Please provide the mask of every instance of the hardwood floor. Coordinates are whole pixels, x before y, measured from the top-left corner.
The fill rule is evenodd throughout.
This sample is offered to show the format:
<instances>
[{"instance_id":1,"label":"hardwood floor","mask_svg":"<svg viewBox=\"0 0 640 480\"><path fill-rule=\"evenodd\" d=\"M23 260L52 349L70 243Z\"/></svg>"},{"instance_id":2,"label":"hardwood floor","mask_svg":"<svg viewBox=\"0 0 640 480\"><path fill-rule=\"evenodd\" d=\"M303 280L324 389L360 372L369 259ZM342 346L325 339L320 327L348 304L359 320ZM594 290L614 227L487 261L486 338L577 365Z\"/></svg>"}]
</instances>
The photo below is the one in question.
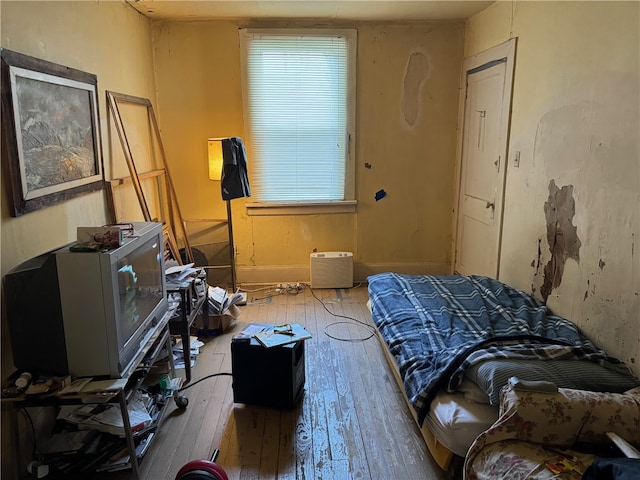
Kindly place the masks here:
<instances>
[{"instance_id":1,"label":"hardwood floor","mask_svg":"<svg viewBox=\"0 0 640 480\"><path fill-rule=\"evenodd\" d=\"M378 339L371 336L372 330L359 324L355 320L371 325L366 286L345 290L311 290L307 287L298 295L270 293L264 290L251 292L236 324L222 335L208 339L200 350L192 376L192 386L183 392L189 399L188 409L180 410L171 401L155 440L141 465L141 478L150 480L174 479L178 470L190 460L210 459L215 448L221 450L216 462L225 469L230 479L409 479L414 480L447 478L431 458L394 379ZM232 336L249 323L295 323L301 323L314 337L306 342L306 384L303 399L294 410L283 410L233 403L231 376L216 376L197 383L199 379L218 372L231 372L230 344Z\"/></svg>"}]
</instances>

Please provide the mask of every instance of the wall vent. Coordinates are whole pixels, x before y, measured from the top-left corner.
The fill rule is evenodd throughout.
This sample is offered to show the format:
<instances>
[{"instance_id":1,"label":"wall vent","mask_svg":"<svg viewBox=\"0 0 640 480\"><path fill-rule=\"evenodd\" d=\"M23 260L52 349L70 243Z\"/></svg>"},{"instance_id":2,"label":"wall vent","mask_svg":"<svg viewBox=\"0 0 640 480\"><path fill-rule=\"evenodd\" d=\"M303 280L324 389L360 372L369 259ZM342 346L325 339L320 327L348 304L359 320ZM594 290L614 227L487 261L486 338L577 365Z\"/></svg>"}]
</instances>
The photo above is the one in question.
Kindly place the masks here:
<instances>
[{"instance_id":1,"label":"wall vent","mask_svg":"<svg viewBox=\"0 0 640 480\"><path fill-rule=\"evenodd\" d=\"M310 266L311 288L353 288L353 254L350 252L319 252L310 254Z\"/></svg>"}]
</instances>

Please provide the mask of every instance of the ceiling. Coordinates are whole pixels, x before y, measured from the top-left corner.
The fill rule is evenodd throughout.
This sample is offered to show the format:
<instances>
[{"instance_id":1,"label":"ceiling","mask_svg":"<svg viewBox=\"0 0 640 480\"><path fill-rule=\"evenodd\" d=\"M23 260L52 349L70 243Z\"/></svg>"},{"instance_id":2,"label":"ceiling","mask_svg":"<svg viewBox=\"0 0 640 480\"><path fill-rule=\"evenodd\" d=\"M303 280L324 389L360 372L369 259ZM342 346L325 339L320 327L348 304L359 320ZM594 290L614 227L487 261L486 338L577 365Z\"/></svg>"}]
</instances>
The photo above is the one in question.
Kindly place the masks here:
<instances>
[{"instance_id":1,"label":"ceiling","mask_svg":"<svg viewBox=\"0 0 640 480\"><path fill-rule=\"evenodd\" d=\"M124 0L149 19L205 20L225 18L280 19L292 18L361 21L440 21L465 19L484 9L495 1L465 0L450 0L446 1L434 0L256 0L250 1L238 0Z\"/></svg>"}]
</instances>

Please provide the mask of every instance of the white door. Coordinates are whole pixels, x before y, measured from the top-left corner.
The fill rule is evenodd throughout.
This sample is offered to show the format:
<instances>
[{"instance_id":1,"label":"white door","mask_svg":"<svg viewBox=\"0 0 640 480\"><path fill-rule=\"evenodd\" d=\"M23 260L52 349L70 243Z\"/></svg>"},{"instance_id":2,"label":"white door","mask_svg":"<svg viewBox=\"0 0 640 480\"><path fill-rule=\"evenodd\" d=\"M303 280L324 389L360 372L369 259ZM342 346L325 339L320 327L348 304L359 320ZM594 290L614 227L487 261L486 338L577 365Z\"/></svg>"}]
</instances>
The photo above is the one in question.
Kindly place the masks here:
<instances>
[{"instance_id":1,"label":"white door","mask_svg":"<svg viewBox=\"0 0 640 480\"><path fill-rule=\"evenodd\" d=\"M507 158L507 150L513 69L513 55L515 51L515 39L464 61L462 130L460 145L460 169L455 254L455 271L464 275L475 274L498 278L504 187Z\"/></svg>"}]
</instances>

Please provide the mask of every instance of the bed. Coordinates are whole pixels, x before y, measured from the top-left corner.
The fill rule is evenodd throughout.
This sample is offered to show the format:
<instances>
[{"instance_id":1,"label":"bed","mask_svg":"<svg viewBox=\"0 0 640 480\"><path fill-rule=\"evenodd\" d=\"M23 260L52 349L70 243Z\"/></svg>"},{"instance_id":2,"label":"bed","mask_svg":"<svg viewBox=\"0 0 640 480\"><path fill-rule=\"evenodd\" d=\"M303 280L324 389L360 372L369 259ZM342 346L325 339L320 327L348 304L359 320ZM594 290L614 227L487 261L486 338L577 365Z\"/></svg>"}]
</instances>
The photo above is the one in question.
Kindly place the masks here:
<instances>
[{"instance_id":1,"label":"bed","mask_svg":"<svg viewBox=\"0 0 640 480\"><path fill-rule=\"evenodd\" d=\"M414 417L436 462L445 470L456 456L463 458L474 439L497 420L500 389L514 376L542 389L559 387L598 391L621 392L640 385L639 381L623 363L604 352L583 335L572 322L550 312L545 306L526 293L487 277L454 275L444 276L410 275L383 273L368 277L369 301L373 320L395 375L403 390Z\"/></svg>"}]
</instances>

